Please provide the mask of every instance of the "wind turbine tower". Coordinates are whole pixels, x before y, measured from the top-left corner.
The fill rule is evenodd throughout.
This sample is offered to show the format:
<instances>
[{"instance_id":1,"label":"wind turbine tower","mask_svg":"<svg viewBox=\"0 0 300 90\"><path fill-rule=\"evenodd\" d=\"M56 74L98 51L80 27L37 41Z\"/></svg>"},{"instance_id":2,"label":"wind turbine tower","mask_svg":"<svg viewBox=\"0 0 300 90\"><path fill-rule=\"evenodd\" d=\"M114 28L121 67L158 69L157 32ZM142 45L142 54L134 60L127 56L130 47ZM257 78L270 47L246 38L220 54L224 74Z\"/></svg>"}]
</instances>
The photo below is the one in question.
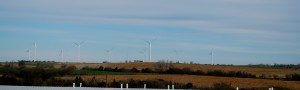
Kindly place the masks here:
<instances>
[{"instance_id":1,"label":"wind turbine tower","mask_svg":"<svg viewBox=\"0 0 300 90\"><path fill-rule=\"evenodd\" d=\"M210 54L211 56L211 65L214 65L213 56L214 54L212 50Z\"/></svg>"},{"instance_id":2,"label":"wind turbine tower","mask_svg":"<svg viewBox=\"0 0 300 90\"><path fill-rule=\"evenodd\" d=\"M81 61L80 60L80 49L81 45L86 41L83 41L79 42L74 42L74 43L77 47L77 59L78 61L77 62Z\"/></svg>"},{"instance_id":3,"label":"wind turbine tower","mask_svg":"<svg viewBox=\"0 0 300 90\"><path fill-rule=\"evenodd\" d=\"M110 62L111 56L110 57L111 53L111 51L114 49L108 49L110 50L105 50L107 53L108 62Z\"/></svg>"},{"instance_id":4,"label":"wind turbine tower","mask_svg":"<svg viewBox=\"0 0 300 90\"><path fill-rule=\"evenodd\" d=\"M28 60L31 60L30 55L31 55L31 51L29 50L27 50L28 56Z\"/></svg>"},{"instance_id":5,"label":"wind turbine tower","mask_svg":"<svg viewBox=\"0 0 300 90\"><path fill-rule=\"evenodd\" d=\"M63 60L64 57L63 56L63 50L61 48L60 54L61 58L61 62L63 62L64 58Z\"/></svg>"},{"instance_id":6,"label":"wind turbine tower","mask_svg":"<svg viewBox=\"0 0 300 90\"><path fill-rule=\"evenodd\" d=\"M151 57L152 53L151 55L152 50L151 52L152 42L156 40L157 39L152 39L154 40L145 40L145 42L149 44L149 60L151 63L152 59L152 55Z\"/></svg>"},{"instance_id":7,"label":"wind turbine tower","mask_svg":"<svg viewBox=\"0 0 300 90\"><path fill-rule=\"evenodd\" d=\"M176 56L175 57L176 60L174 61L179 61L179 55L177 50L174 50Z\"/></svg>"},{"instance_id":8,"label":"wind turbine tower","mask_svg":"<svg viewBox=\"0 0 300 90\"><path fill-rule=\"evenodd\" d=\"M36 58L36 52L37 46L35 41L34 43L34 59L33 59L35 62Z\"/></svg>"},{"instance_id":9,"label":"wind turbine tower","mask_svg":"<svg viewBox=\"0 0 300 90\"><path fill-rule=\"evenodd\" d=\"M147 49L146 47L144 50L139 52L141 55L142 53L142 61L145 62L145 56L146 58L145 53Z\"/></svg>"},{"instance_id":10,"label":"wind turbine tower","mask_svg":"<svg viewBox=\"0 0 300 90\"><path fill-rule=\"evenodd\" d=\"M146 52L142 51L138 53L142 54L142 60L144 63L145 59L145 53Z\"/></svg>"}]
</instances>

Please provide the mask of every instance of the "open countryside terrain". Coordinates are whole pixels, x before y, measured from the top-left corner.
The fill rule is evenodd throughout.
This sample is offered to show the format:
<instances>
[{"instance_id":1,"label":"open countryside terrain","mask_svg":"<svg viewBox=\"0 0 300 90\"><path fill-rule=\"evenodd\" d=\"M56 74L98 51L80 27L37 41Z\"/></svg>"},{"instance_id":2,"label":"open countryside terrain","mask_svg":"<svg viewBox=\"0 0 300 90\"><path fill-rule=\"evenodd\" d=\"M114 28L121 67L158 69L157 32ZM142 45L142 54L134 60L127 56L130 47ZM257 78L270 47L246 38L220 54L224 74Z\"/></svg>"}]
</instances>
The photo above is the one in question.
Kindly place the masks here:
<instances>
[{"instance_id":1,"label":"open countryside terrain","mask_svg":"<svg viewBox=\"0 0 300 90\"><path fill-rule=\"evenodd\" d=\"M125 80L129 79L140 80L159 79L162 79L166 81L169 81L181 83L191 83L196 86L206 86L210 87L213 86L214 83L218 83L222 82L226 83L230 83L232 86L237 87L249 88L254 87L275 87L273 86L287 87L295 89L300 89L300 82L295 82L283 81L273 80L259 79L241 78L225 77L207 76L187 75L171 75L166 74L162 75L108 75L107 79L111 82L114 80ZM95 76L93 75L82 75L81 77L85 80L89 81L90 80ZM95 75L96 79L100 80L104 80L106 79L106 75ZM76 77L70 77L68 79L73 79ZM67 77L65 78L66 80L67 78Z\"/></svg>"},{"instance_id":2,"label":"open countryside terrain","mask_svg":"<svg viewBox=\"0 0 300 90\"><path fill-rule=\"evenodd\" d=\"M300 71L296 69L289 69L267 68L259 68L236 66L232 66L210 65L188 64L171 63L159 62L154 63L144 62L120 63L62 63L52 62L48 64L25 63L25 68L32 68L39 67L42 65L47 66L50 71L58 72L61 68L66 67L72 67L77 68L71 74L55 76L56 79L63 80L74 80L78 77L82 78L83 82L90 82L94 80L104 82L112 83L115 81L122 81L134 80L138 81L153 80L163 80L167 82L178 83L185 85L185 84L190 83L194 86L201 87L213 87L217 83L225 83L231 85L232 87L249 88L247 89L256 88L263 88L267 89L269 87L282 87L296 90L300 90L300 81L290 81L285 79L287 74L300 74ZM191 71L195 71L200 70L204 72L219 70L224 71L222 72L239 71L249 73L255 76L255 78L233 77L223 76L218 76L203 74L199 75L189 74L182 74L156 73L158 72L147 73L141 72L142 69L148 68L152 70L158 69L165 69L172 68L179 68L185 71L185 68L189 68ZM131 70L134 68L140 72L134 72L113 71L108 71L88 70L92 68L97 69L101 67L105 68L118 69L124 69ZM15 67L21 67L17 63L13 63L12 66ZM6 67L5 63L2 63L1 68Z\"/></svg>"},{"instance_id":3,"label":"open countryside terrain","mask_svg":"<svg viewBox=\"0 0 300 90\"><path fill-rule=\"evenodd\" d=\"M269 79L247 78L225 77L217 76L213 76L185 75L181 75L159 74L149 74L141 73L143 74L129 75L108 75L107 78L110 83L114 80L126 80L130 79L139 80L158 79L162 79L166 81L169 81L181 83L189 83L189 82L196 86L204 86L209 87L216 83L222 82L229 83L233 86L236 87L250 88L253 87L271 87L275 86L286 87L298 90L300 89L300 82L298 81L291 81L275 80ZM193 70L201 70L205 71L214 70L235 71L242 71L254 74L258 77L262 75L264 75L267 77L271 78L275 75L279 77L280 78L284 78L286 74L299 73L300 73L299 70L290 69L286 69L264 68L253 68L249 67L231 66L217 66L205 65L185 64L173 64L174 67L179 68L190 68ZM155 69L157 63L69 63L66 65L73 65L77 67L78 68L82 68L87 66L96 68L101 66L106 67L117 68L125 68L129 69L134 68L140 69L147 68ZM104 80L106 79L106 75L81 75L82 78L87 81L91 80L94 77L99 80ZM75 75L70 77L62 77L60 78L69 79L75 79ZM55 67L59 67L63 64L56 64Z\"/></svg>"},{"instance_id":4,"label":"open countryside terrain","mask_svg":"<svg viewBox=\"0 0 300 90\"><path fill-rule=\"evenodd\" d=\"M278 77L285 77L286 74L299 73L300 73L300 70L287 69L283 69L265 68L253 68L249 67L231 66L221 66L213 65L215 66L207 65L188 64L172 64L174 67L179 68L189 68L193 70L201 70L206 71L211 70L215 70L234 71L242 71L254 74L258 76L263 74L267 76L271 77L274 75L278 75ZM134 68L141 69L146 68L155 69L156 65L156 63L152 63L147 62L143 63L66 63L67 65L71 65L75 66L79 69L83 68L89 66L87 67L97 68L101 66L105 67L118 68L125 68L129 69ZM55 64L56 69L57 68L62 67L60 66L64 64Z\"/></svg>"}]
</instances>

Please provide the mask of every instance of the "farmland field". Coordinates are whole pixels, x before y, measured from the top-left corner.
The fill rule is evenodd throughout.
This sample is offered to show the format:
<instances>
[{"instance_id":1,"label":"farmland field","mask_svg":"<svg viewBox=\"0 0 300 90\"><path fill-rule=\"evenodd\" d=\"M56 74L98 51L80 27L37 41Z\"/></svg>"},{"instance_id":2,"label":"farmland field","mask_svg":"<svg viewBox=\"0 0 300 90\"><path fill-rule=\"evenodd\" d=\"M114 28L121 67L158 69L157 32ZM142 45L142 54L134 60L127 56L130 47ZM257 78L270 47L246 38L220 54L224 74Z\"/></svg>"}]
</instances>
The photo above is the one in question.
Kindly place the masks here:
<instances>
[{"instance_id":1,"label":"farmland field","mask_svg":"<svg viewBox=\"0 0 300 90\"><path fill-rule=\"evenodd\" d=\"M228 77L212 76L186 75L154 74L146 74L146 73L130 75L126 75L123 73L122 75L118 75L111 73L107 72L108 76L107 78L110 83L114 80L126 80L130 79L139 80L162 79L166 81L169 81L181 83L189 83L189 82L196 86L199 86L210 87L215 83L225 82L226 83L230 83L232 86L237 87L249 88L254 87L271 87L275 86L286 87L298 90L299 88L300 90L300 82L298 81L293 81L273 80L269 79L249 78L244 78ZM213 70L234 71L241 71L257 75L257 76L262 75L266 75L266 77L273 77L271 76L276 75L279 77L284 78L286 74L297 73L299 73L299 70L285 69L262 68L241 67L237 66L213 66L209 65L179 64L173 64L174 67L181 68L190 68L193 70L201 70L206 71ZM96 68L100 66L107 67L115 68L116 67L121 68L125 68L129 69L134 68L140 69L147 68L154 69L156 64L157 63L99 63L101 64L95 63L69 63L66 65L73 65L77 67L78 68L82 68L86 66L92 67ZM94 77L98 80L104 80L106 79L106 75L81 75L82 78L87 81L93 78ZM75 78L74 76L70 76L66 77L59 77L65 79L69 79L71 80ZM61 64L56 64L55 67L60 67Z\"/></svg>"},{"instance_id":2,"label":"farmland field","mask_svg":"<svg viewBox=\"0 0 300 90\"><path fill-rule=\"evenodd\" d=\"M187 83L191 82L193 85L200 86L206 86L211 87L214 83L218 83L222 82L229 83L233 86L236 87L248 88L255 87L275 87L273 86L287 87L299 90L300 88L300 82L293 82L285 81L271 80L261 79L241 78L225 77L207 76L187 75L168 75L166 74L162 75L159 74L155 75L108 75L107 79L111 82L114 80L126 80L130 79L139 80L161 79L166 80L164 81L169 81L181 83ZM94 76L95 76L97 80L106 80L106 75L81 75L82 78L87 81L91 80ZM60 77L64 79L68 79L72 80L76 78L74 77Z\"/></svg>"},{"instance_id":3,"label":"farmland field","mask_svg":"<svg viewBox=\"0 0 300 90\"><path fill-rule=\"evenodd\" d=\"M120 75L124 74L129 75L127 74L131 74L133 73L122 72L118 72L104 71L97 71L83 70L76 70L75 69L74 74L79 75L83 75L81 74L88 75L107 75L105 74L114 75Z\"/></svg>"},{"instance_id":4,"label":"farmland field","mask_svg":"<svg viewBox=\"0 0 300 90\"><path fill-rule=\"evenodd\" d=\"M205 71L212 70L216 70L233 71L242 71L250 73L257 75L261 75L263 74L267 76L271 76L276 75L279 77L285 77L286 74L299 73L300 73L300 71L299 70L285 69L281 69L263 68L254 68L248 67L230 66L218 66L204 65L186 64L173 64L174 67L179 68L185 68L187 67L192 69L193 70L201 70ZM66 65L73 65L77 67L78 68L82 68L86 66L97 68L100 66L107 67L115 68L116 67L121 68L125 68L130 69L134 67L135 68L140 69L147 68L154 69L156 64L157 63L69 63ZM55 67L59 68L63 64L55 64Z\"/></svg>"},{"instance_id":5,"label":"farmland field","mask_svg":"<svg viewBox=\"0 0 300 90\"><path fill-rule=\"evenodd\" d=\"M127 82L131 80L137 80L136 82L142 81L153 80L160 80L174 83L178 83L181 85L186 85L190 82L193 86L200 87L208 87L213 88L216 83L225 83L231 85L232 87L249 88L247 89L255 88L259 88L259 89L271 87L280 87L298 90L300 90L300 81L296 80L290 81L286 79L286 75L295 73L300 74L299 70L293 69L286 69L264 68L256 68L250 67L232 66L210 65L188 64L177 64L173 63L167 67L158 67L161 63L148 63L150 62L142 63L137 63L50 63L50 65L45 64L46 68L43 70L48 70L53 73L57 73L54 79L47 79L56 81L67 84L59 84L59 86L70 86L70 82L71 83L77 80L81 82L88 82L86 83L96 82L113 83L114 81L121 82ZM178 72L181 70L190 70L195 71L199 70L205 72L206 74L180 73L175 73L145 72L141 72L147 68L152 70L161 69L166 69L170 67L177 68L174 72ZM235 71L248 73L255 76L253 77L246 77L230 76L226 76L230 71ZM29 68L41 67L33 63L29 63L26 67L30 69L25 69L23 70L33 71ZM206 73L213 70L221 70L221 75L216 75L208 74ZM70 67L74 67L73 71L66 74L61 74L61 71L65 70ZM15 62L12 66L18 68L18 66ZM241 76L242 73L233 73L238 74ZM106 84L101 84L103 88ZM131 70L139 70L135 72ZM68 80L66 81L58 81L60 80ZM184 69L188 67L190 69ZM39 68L35 70L40 70ZM81 79L84 81L80 81Z\"/></svg>"}]
</instances>

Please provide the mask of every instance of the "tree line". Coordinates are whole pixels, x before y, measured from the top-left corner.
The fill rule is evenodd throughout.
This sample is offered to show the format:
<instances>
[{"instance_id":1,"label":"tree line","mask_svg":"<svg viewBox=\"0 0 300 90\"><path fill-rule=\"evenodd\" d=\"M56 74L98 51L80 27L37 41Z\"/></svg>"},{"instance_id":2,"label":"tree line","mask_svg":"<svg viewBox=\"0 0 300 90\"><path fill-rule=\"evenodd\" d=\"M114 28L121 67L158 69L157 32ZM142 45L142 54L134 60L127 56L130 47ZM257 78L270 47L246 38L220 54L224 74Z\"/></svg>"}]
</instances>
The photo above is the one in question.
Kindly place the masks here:
<instances>
[{"instance_id":1,"label":"tree line","mask_svg":"<svg viewBox=\"0 0 300 90\"><path fill-rule=\"evenodd\" d=\"M102 71L122 72L139 73L151 73L168 74L180 74L195 75L199 75L214 76L231 77L248 78L253 78L270 79L279 79L277 75L274 75L273 78L267 78L264 74L257 77L255 74L253 74L241 71L233 71L215 70L210 70L206 71L198 70L193 70L190 68L180 68L170 67L164 68L162 67L153 69L147 68L138 69L133 67L133 68L130 69L126 68L121 68L115 67L115 68L99 66L98 68L94 68L86 66L87 67L83 67L82 70ZM284 79L283 77L282 80L296 81L300 81L300 74L296 73L292 73L294 74L287 74Z\"/></svg>"},{"instance_id":2,"label":"tree line","mask_svg":"<svg viewBox=\"0 0 300 90\"><path fill-rule=\"evenodd\" d=\"M103 71L121 72L142 73L152 73L169 74L181 74L196 75L200 75L215 76L232 77L249 78L256 78L256 75L250 73L239 71L231 71L227 72L222 70L213 70L205 71L207 72L201 70L197 70L195 71L189 68L181 68L183 69L173 67L169 67L169 68L165 70L157 69L153 70L149 68L145 68L138 70L140 69L134 68L128 69L124 68L120 68L116 67L115 68L99 66L99 68L83 67L82 70L86 70Z\"/></svg>"},{"instance_id":3,"label":"tree line","mask_svg":"<svg viewBox=\"0 0 300 90\"><path fill-rule=\"evenodd\" d=\"M119 88L121 83L124 85L128 83L130 88L138 88L143 87L143 84L147 84L147 88L165 88L169 85L175 85L175 88L193 88L205 90L217 90L221 88L229 88L225 90L233 89L232 85L225 83L217 83L210 87L199 87L195 86L191 83L178 83L170 81L164 81L163 79L141 80L127 79L129 80L121 80L117 81L115 80L107 82L106 80L98 80L94 78L85 82L79 75L73 80L65 80L58 78L54 78L56 77L68 75L74 75L74 70L78 69L74 66L63 65L58 69L53 68L52 64L48 65L47 63L36 64L36 67L26 67L25 65L23 68L21 63L19 67L15 67L11 64L8 64L1 66L0 71L1 76L0 79L0 85L11 85L34 86L72 86L72 83L76 83L77 86L79 83L83 83L83 86L88 87L110 87ZM222 76L230 76L234 77L241 76L246 77L248 73L241 72L237 71L233 71L227 72L220 70L213 70L205 72L200 70L195 71L188 68L175 68L170 65L164 66L166 65L156 65L158 66L154 69L145 68L141 69L133 68L129 69L116 67L114 68L100 66L97 68L84 67L82 70L110 71L117 72L122 72L145 73L151 73L174 74L182 74L199 75ZM295 80L293 79L299 80L299 74L292 74L286 76L290 78L290 80ZM265 88L264 86L259 88ZM251 89L256 90L257 88ZM281 86L277 88L282 88Z\"/></svg>"},{"instance_id":4,"label":"tree line","mask_svg":"<svg viewBox=\"0 0 300 90\"><path fill-rule=\"evenodd\" d=\"M73 71L77 68L74 66L62 67L61 69L49 68L48 65L42 65L38 64L37 66L32 68L26 67L15 67L12 65L8 64L0 68L0 73L1 75L0 80L0 84L3 85L18 85L31 86L42 85L46 83L50 80L56 76L60 76L69 75L73 73Z\"/></svg>"},{"instance_id":5,"label":"tree line","mask_svg":"<svg viewBox=\"0 0 300 90\"><path fill-rule=\"evenodd\" d=\"M294 70L300 69L300 64L276 64L276 63L272 65L268 64L249 64L244 67L262 68L270 68L285 69L296 69Z\"/></svg>"},{"instance_id":6,"label":"tree line","mask_svg":"<svg viewBox=\"0 0 300 90\"><path fill-rule=\"evenodd\" d=\"M162 68L158 69L159 68L153 69L155 70L148 68L144 68L140 69L134 68L134 67L130 69L126 68L121 68L115 67L115 68L99 66L98 68L94 68L86 66L87 67L83 67L82 70L102 71L122 72L139 73L151 73L168 74L180 74L195 75L199 75L214 76L231 77L248 78L253 78L270 79L279 79L277 75L274 75L273 78L267 78L264 74L257 77L256 75L249 73L241 71L233 71L215 70L210 70L206 71L198 70L193 70L189 68L180 68L170 67L167 69L162 70ZM296 81L300 81L300 74L296 73L292 73L294 74L287 74L284 79L283 77L282 80Z\"/></svg>"}]
</instances>

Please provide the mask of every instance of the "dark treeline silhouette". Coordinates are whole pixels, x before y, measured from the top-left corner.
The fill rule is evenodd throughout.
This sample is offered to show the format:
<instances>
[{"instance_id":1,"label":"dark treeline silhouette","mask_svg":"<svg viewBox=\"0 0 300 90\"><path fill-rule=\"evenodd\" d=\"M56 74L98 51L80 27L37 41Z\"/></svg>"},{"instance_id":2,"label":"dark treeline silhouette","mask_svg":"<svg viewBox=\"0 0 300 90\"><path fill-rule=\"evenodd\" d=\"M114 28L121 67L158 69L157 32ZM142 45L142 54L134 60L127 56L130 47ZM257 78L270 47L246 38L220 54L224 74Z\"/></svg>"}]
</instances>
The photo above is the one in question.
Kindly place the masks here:
<instances>
[{"instance_id":1,"label":"dark treeline silhouette","mask_svg":"<svg viewBox=\"0 0 300 90\"><path fill-rule=\"evenodd\" d=\"M120 72L124 72L141 73L153 73L170 74L181 74L196 75L200 75L215 76L232 77L249 78L255 78L257 77L253 74L248 73L240 71L231 71L227 72L222 70L210 70L206 72L205 72L201 70L197 70L195 71L189 68L181 68L183 69L173 67L169 67L169 68L165 70L159 69L153 70L149 68L145 68L138 70L140 69L134 68L128 69L124 68L120 68L116 67L115 68L107 67L100 66L99 68L83 67L82 70L86 70L101 71L107 71Z\"/></svg>"},{"instance_id":2,"label":"dark treeline silhouette","mask_svg":"<svg viewBox=\"0 0 300 90\"><path fill-rule=\"evenodd\" d=\"M17 85L34 86L38 86L43 85L43 86L52 80L54 80L53 78L56 76L61 76L68 75L72 74L75 69L76 69L75 66L62 67L61 69L54 69L52 65L53 64L48 65L44 63L45 64L38 64L34 67L28 67L22 66L22 64L18 67L14 67L14 66L10 64L6 64L6 65L0 68L0 74L2 75L0 78L0 84L3 85Z\"/></svg>"},{"instance_id":3,"label":"dark treeline silhouette","mask_svg":"<svg viewBox=\"0 0 300 90\"><path fill-rule=\"evenodd\" d=\"M101 71L123 72L138 73L151 73L172 74L180 74L197 75L216 76L229 77L250 78L272 79L283 80L296 81L300 81L300 74L296 73L292 74L287 74L285 78L278 78L278 76L273 74L273 78L267 78L267 76L263 74L264 75L257 76L253 74L245 72L239 71L233 71L213 70L206 71L198 70L191 70L193 69L187 67L185 68L177 68L172 65L172 63L168 63L164 62L160 61L162 62L157 62L157 63L154 68L155 69L145 68L140 69L134 68L134 67L130 69L128 68L123 68L113 67L115 68L99 66L98 68L87 67L89 66L87 66L82 68L82 70ZM3 65L1 63L0 74L4 77L15 77L13 76L8 76L12 73L17 77L21 78L21 79L26 77L20 75L24 75L38 72L40 71L44 73L49 73L50 71L50 74L46 74L46 75L50 75L55 74L52 76L59 75L61 76L66 75L75 75L74 70L77 68L74 66L67 66L66 64L62 64L61 68L57 69L54 69L53 65L55 64L51 62L37 62L33 65L36 65L35 68L26 68L25 62L31 62L29 61L24 61L20 60L18 63L19 67L15 67L12 63L7 63ZM23 74L23 73L27 71L29 71L27 73ZM46 80L43 77L42 80ZM33 74L36 75L40 75L38 74ZM37 72L32 72L35 71Z\"/></svg>"},{"instance_id":4,"label":"dark treeline silhouette","mask_svg":"<svg viewBox=\"0 0 300 90\"><path fill-rule=\"evenodd\" d=\"M72 86L72 83L76 83L78 87L80 82L85 87L109 87L120 88L120 84L123 84L125 89L125 84L129 84L129 88L142 88L144 84L147 84L147 88L167 88L167 85L175 85L175 88L180 88L189 89L189 88L205 90L219 90L223 88L230 90L235 88L230 85L232 84L224 83L216 83L211 87L195 86L191 83L178 83L170 81L165 81L162 79L140 80L136 80L132 79L115 81L117 80L109 80L97 79L94 77L90 80L85 81L79 76L74 75L74 72L77 68L74 66L70 66L62 64L60 68L54 68L52 63L40 63L34 64L37 66L31 67L27 67L20 61L18 68L14 65L9 63L4 65L1 65L0 70L0 85L11 85L34 86ZM129 69L127 68L122 68L114 67L116 68L105 67L101 66L97 68L83 67L82 70L105 71L121 72L144 73L152 73L173 74L178 74L201 75L217 76L236 77L250 78L255 77L251 74L239 71L232 71L226 72L222 70L211 70L206 72L199 70L193 70L189 68L175 68L170 64L161 64L156 66L154 70L147 68L140 69L134 68ZM299 74L286 74L287 80L299 80ZM240 90L258 90L267 89L268 87L243 88L241 86ZM55 78L58 77L64 76L66 75L76 76L75 80L67 80L60 78ZM278 90L288 90L287 88L279 87L274 87Z\"/></svg>"},{"instance_id":5,"label":"dark treeline silhouette","mask_svg":"<svg viewBox=\"0 0 300 90\"><path fill-rule=\"evenodd\" d=\"M286 80L295 81L300 81L300 74L295 73L293 74L287 74L286 76Z\"/></svg>"},{"instance_id":6,"label":"dark treeline silhouette","mask_svg":"<svg viewBox=\"0 0 300 90\"><path fill-rule=\"evenodd\" d=\"M145 68L138 70L140 69L134 68L128 69L124 68L120 68L116 67L115 68L107 67L100 66L99 68L83 67L82 70L86 70L101 71L106 71L119 72L123 72L140 73L152 73L169 74L180 74L195 75L199 75L214 76L231 77L248 78L253 78L270 79L278 79L278 76L273 76L273 78L268 78L264 75L263 75L256 77L256 75L249 73L241 71L233 71L215 70L211 70L204 72L206 71L198 70L193 70L189 68L181 68L183 69L173 67L169 67L169 68L164 70L156 68L157 69L153 70L149 68ZM286 77L281 79L282 80L299 81L300 81L300 74L295 73L293 74L287 74Z\"/></svg>"},{"instance_id":7,"label":"dark treeline silhouette","mask_svg":"<svg viewBox=\"0 0 300 90\"><path fill-rule=\"evenodd\" d=\"M299 69L300 69L300 64L277 64L275 63L274 65L266 64L251 64L244 66L246 67L261 68L270 68L285 69L296 69L294 70Z\"/></svg>"},{"instance_id":8,"label":"dark treeline silhouette","mask_svg":"<svg viewBox=\"0 0 300 90\"><path fill-rule=\"evenodd\" d=\"M51 63L49 62L54 63L56 61L50 61L42 60L44 61L37 60L33 61L35 60L18 60L18 63L35 63L42 62L46 62Z\"/></svg>"}]
</instances>

